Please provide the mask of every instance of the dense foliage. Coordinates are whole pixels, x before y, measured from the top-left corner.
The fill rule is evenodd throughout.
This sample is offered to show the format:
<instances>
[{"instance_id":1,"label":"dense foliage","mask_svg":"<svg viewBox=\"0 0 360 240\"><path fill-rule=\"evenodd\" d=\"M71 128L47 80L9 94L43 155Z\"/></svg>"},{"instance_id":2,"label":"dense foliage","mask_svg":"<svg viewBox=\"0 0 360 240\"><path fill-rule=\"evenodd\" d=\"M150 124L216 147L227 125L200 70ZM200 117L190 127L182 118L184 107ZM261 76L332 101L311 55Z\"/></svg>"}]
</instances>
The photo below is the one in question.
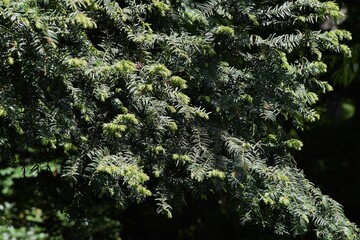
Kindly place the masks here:
<instances>
[{"instance_id":1,"label":"dense foliage","mask_svg":"<svg viewBox=\"0 0 360 240\"><path fill-rule=\"evenodd\" d=\"M244 223L249 222L268 227L277 234L295 236L310 233L320 239L359 239L359 231L344 215L340 205L314 187L297 167L290 153L291 148L299 150L303 145L299 140L290 138L284 129L288 126L302 128L304 122L317 120L319 116L311 106L318 100L317 94L333 89L328 83L318 80L319 75L326 72L326 66L322 61L322 53L326 51L340 52L350 56L350 49L340 43L351 36L344 30L320 31L318 25L327 19L339 20L342 16L336 3L313 0L287 1L230 1L220 0L198 1L146 1L76 0L46 1L26 0L4 1L0 1L0 47L1 51L0 114L0 175L12 181L2 182L4 220L25 237L38 231L37 239L64 234L57 227L46 226L46 217L65 225L82 225L89 235L109 227L107 238L113 239L119 236L120 223L116 214L131 204L146 201L159 213L171 218L174 210L185 204L188 195L201 199L215 195L226 200L226 207L232 207L237 217ZM30 187L22 191L36 191L24 206L35 206L23 213L15 198L20 194L11 190L14 178ZM31 228L25 228L25 220L38 224Z\"/></svg>"},{"instance_id":2,"label":"dense foliage","mask_svg":"<svg viewBox=\"0 0 360 240\"><path fill-rule=\"evenodd\" d=\"M321 116L321 120L310 124L304 132L297 131L304 144L302 151L298 151L295 156L300 168L306 173L306 177L315 183L322 191L343 204L347 217L354 221L359 225L360 221L359 209L360 194L359 190L360 176L356 173L360 166L358 159L358 155L357 147L360 143L358 136L360 116L359 79L359 44L360 40L358 20L360 8L360 2L347 1L338 1L346 17L340 21L339 26L331 24L331 20L322 26L328 28L344 28L352 31L352 40L347 42L351 50L352 54L351 58L345 58L340 54L324 53L324 60L328 67L328 72L320 77L323 79L332 79L335 91L330 92L321 96L320 101L316 104Z\"/></svg>"}]
</instances>

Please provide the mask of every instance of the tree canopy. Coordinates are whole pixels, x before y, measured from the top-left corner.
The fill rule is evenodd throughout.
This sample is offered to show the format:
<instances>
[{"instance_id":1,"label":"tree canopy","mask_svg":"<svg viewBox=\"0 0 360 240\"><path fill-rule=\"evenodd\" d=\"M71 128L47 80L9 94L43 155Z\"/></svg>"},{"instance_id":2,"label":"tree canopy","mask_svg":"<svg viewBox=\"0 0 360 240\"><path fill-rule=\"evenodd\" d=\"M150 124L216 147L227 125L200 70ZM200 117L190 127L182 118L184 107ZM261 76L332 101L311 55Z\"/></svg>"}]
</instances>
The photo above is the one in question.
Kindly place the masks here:
<instances>
[{"instance_id":1,"label":"tree canopy","mask_svg":"<svg viewBox=\"0 0 360 240\"><path fill-rule=\"evenodd\" d=\"M317 120L320 116L313 108L319 94L333 90L329 83L319 80L319 76L327 71L321 55L328 50L350 56L350 49L341 42L352 37L348 31L336 29L327 31L320 30L319 24L328 19L340 20L343 16L336 4L328 1L307 0L291 1L256 1L210 0L204 1L126 0L122 1L108 0L26 0L4 1L0 3L0 59L2 67L0 71L0 175L27 180L23 183L35 186L36 193L24 203L39 207L42 211L30 213L32 218L55 218L61 222L65 218L85 227L88 234L92 234L107 218L121 224L114 212L120 212L133 203L148 202L156 212L171 218L174 211L185 205L188 194L197 199L205 199L214 196L226 200L226 207L231 207L235 216L243 223L250 223L269 228L276 234L294 236L310 234L320 239L360 239L358 228L345 217L341 206L314 186L297 167L291 152L302 148L302 141L288 136L286 127L302 128L304 123ZM22 225L18 210L22 208L14 199L21 193L9 190L12 182L3 182L1 207L4 221L16 228ZM48 229L44 234L57 235L56 231L39 223L41 227ZM115 239L116 232L106 238Z\"/></svg>"}]
</instances>

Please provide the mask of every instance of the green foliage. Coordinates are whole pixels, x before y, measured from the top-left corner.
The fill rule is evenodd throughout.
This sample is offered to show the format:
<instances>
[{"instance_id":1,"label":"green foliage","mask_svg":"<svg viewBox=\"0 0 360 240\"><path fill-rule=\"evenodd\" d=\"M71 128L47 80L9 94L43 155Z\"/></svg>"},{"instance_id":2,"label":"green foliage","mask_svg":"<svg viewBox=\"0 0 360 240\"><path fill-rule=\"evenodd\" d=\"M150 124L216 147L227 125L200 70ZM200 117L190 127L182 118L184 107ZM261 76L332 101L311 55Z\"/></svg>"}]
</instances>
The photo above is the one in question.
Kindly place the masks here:
<instances>
[{"instance_id":1,"label":"green foliage","mask_svg":"<svg viewBox=\"0 0 360 240\"><path fill-rule=\"evenodd\" d=\"M58 201L50 207L63 213L80 226L88 225L87 234L97 234L97 224L106 218L110 226L118 226L113 212L121 211L131 204L155 200L154 209L170 218L173 210L183 205L186 193L191 192L195 198L204 198L214 192L226 192L240 220L268 227L277 234L295 236L314 233L319 239L359 239L359 229L347 220L340 205L312 185L296 167L287 147L299 149L303 146L299 140L287 138L283 126L290 124L301 129L305 121L314 121L320 117L311 106L319 99L317 93L331 90L330 84L318 80L319 75L326 72L326 66L322 61L322 51L332 51L350 55L349 48L340 42L344 39L350 39L350 34L345 30L319 31L314 25L329 18L340 19L342 15L335 3L314 0L288 1L228 1L223 0L199 1L118 1L68 0L54 1L19 0L0 3L0 59L1 67L0 100L0 157L2 169L36 166L50 162L60 166L60 174L47 176L56 182L52 188L39 188L38 192L44 196L54 197ZM42 218L35 214L32 219L35 223ZM42 174L31 178L40 182Z\"/></svg>"},{"instance_id":2,"label":"green foliage","mask_svg":"<svg viewBox=\"0 0 360 240\"><path fill-rule=\"evenodd\" d=\"M303 148L303 143L300 141L296 139L291 139L289 140L288 140L284 143L286 143L288 147L293 148L297 150L301 150L302 146Z\"/></svg>"}]
</instances>

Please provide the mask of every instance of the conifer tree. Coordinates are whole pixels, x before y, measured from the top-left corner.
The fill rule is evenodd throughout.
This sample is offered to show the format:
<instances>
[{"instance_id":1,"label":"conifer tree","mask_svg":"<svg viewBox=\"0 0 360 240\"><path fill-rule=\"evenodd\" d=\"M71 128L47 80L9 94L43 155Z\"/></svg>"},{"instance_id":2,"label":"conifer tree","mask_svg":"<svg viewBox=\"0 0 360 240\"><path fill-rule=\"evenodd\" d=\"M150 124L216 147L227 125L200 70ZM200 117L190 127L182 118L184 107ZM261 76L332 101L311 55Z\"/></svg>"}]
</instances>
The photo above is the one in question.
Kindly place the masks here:
<instances>
[{"instance_id":1,"label":"conifer tree","mask_svg":"<svg viewBox=\"0 0 360 240\"><path fill-rule=\"evenodd\" d=\"M14 178L20 168L22 172L17 178L29 178L36 185L41 201L51 201L52 210L66 214L71 220L83 223L96 224L95 210L99 212L106 208L125 209L131 203L150 201L157 212L171 218L174 209L183 206L186 192L203 199L214 192L225 194L236 210L234 214L244 223L248 222L270 228L275 234L295 236L311 233L319 239L359 239L359 229L345 217L341 205L327 196L306 179L291 155L291 149L300 150L302 146L301 140L289 138L285 128L290 125L301 129L305 123L317 120L319 116L312 106L318 99L318 94L333 90L328 83L317 79L326 70L326 66L322 61L322 53L329 51L350 55L350 49L341 42L352 37L348 31L338 29L329 31L320 30L319 24L330 18L337 21L343 17L337 5L329 1L307 0L290 1L184 0L122 0L1 0L0 5L0 134L1 175ZM5 212L15 211L12 204L8 202L1 205ZM2 192L8 201L15 192ZM6 214L2 217L10 224L14 219L7 219Z\"/></svg>"}]
</instances>

